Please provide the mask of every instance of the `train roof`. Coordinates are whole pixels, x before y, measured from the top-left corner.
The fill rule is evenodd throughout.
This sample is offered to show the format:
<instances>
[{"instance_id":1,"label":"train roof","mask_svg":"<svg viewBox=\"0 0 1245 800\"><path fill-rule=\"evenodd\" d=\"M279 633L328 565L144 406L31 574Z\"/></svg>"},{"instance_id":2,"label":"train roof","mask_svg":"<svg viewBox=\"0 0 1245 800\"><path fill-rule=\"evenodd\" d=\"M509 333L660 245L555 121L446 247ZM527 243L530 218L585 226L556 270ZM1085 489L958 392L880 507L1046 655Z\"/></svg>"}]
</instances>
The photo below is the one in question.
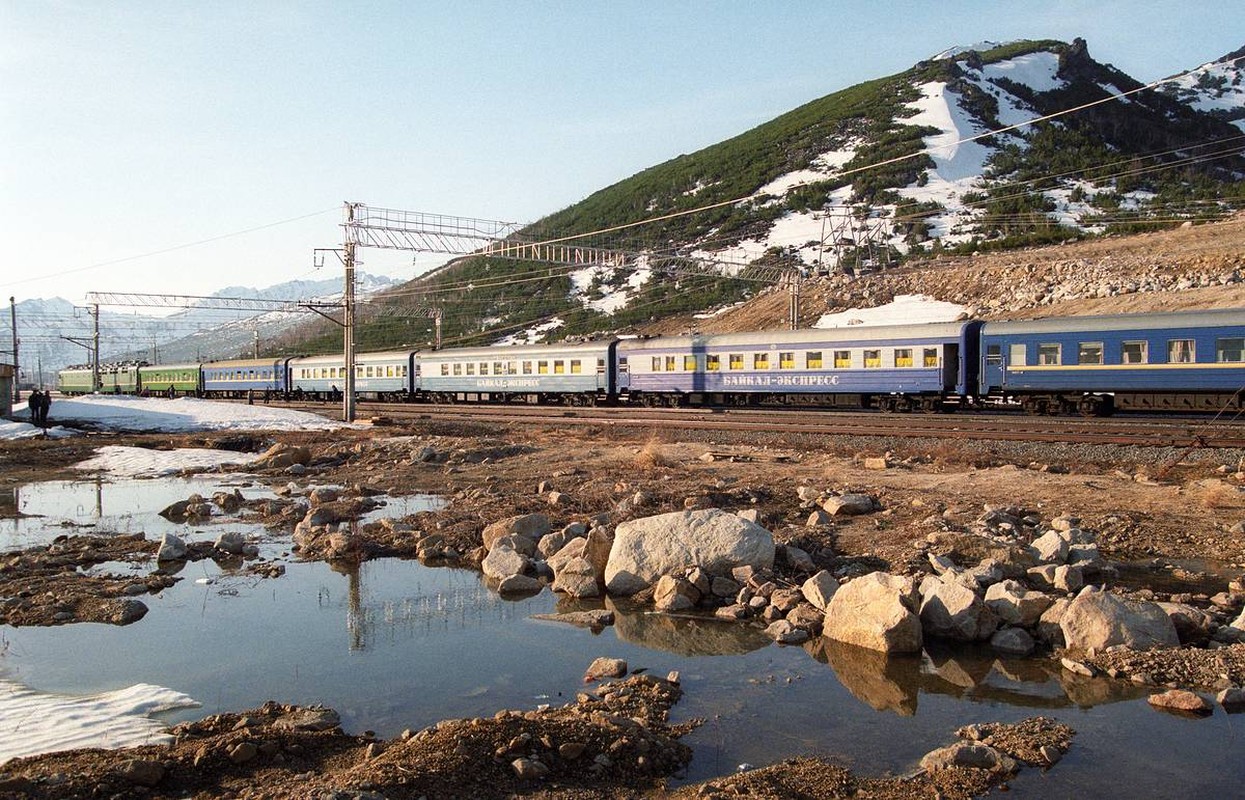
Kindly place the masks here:
<instances>
[{"instance_id":1,"label":"train roof","mask_svg":"<svg viewBox=\"0 0 1245 800\"><path fill-rule=\"evenodd\" d=\"M850 342L901 343L905 341L930 340L935 339L958 340L969 321L875 326L852 326L841 328L763 331L757 332L651 337L653 338L622 340L619 347L620 351L632 351L688 347L696 344L715 347L746 346L801 346Z\"/></svg>"},{"instance_id":2,"label":"train roof","mask_svg":"<svg viewBox=\"0 0 1245 800\"><path fill-rule=\"evenodd\" d=\"M205 369L211 368L232 367L269 366L285 361L287 357L270 357L258 359L240 359L203 362L200 366Z\"/></svg>"},{"instance_id":3,"label":"train roof","mask_svg":"<svg viewBox=\"0 0 1245 800\"><path fill-rule=\"evenodd\" d=\"M487 347L452 348L435 351L420 351L421 358L449 357L454 358L512 358L530 356L548 356L559 353L595 353L606 352L616 340L608 339L582 343L503 345Z\"/></svg>"},{"instance_id":4,"label":"train roof","mask_svg":"<svg viewBox=\"0 0 1245 800\"><path fill-rule=\"evenodd\" d=\"M1042 318L1038 319L996 322L987 322L983 329L983 335L1016 335L1045 333L1103 332L1133 330L1159 330L1238 326L1245 328L1245 309L1219 309L1215 310L1173 312L1162 313Z\"/></svg>"},{"instance_id":5,"label":"train roof","mask_svg":"<svg viewBox=\"0 0 1245 800\"><path fill-rule=\"evenodd\" d=\"M388 361L400 358L407 359L418 351L414 349L405 350L378 351L355 353L355 364L364 364L379 361ZM344 353L335 353L320 355L299 357L291 359L291 364L303 365L308 364L344 364Z\"/></svg>"},{"instance_id":6,"label":"train roof","mask_svg":"<svg viewBox=\"0 0 1245 800\"><path fill-rule=\"evenodd\" d=\"M202 365L198 362L186 362L184 363L162 364L153 364L145 365L140 367L140 372L145 371L172 369L188 369L192 368L197 369Z\"/></svg>"}]
</instances>

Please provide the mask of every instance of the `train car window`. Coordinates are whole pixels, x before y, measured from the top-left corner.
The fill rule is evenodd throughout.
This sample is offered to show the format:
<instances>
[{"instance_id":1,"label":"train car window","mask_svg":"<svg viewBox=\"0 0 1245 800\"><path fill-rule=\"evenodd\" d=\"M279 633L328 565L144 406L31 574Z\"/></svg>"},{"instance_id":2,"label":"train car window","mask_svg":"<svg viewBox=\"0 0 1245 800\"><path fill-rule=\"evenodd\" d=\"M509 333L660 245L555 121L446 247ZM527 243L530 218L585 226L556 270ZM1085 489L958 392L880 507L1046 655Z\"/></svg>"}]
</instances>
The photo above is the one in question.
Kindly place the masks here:
<instances>
[{"instance_id":1,"label":"train car window","mask_svg":"<svg viewBox=\"0 0 1245 800\"><path fill-rule=\"evenodd\" d=\"M1191 339L1168 340L1168 363L1195 363L1195 341Z\"/></svg>"},{"instance_id":2,"label":"train car window","mask_svg":"<svg viewBox=\"0 0 1245 800\"><path fill-rule=\"evenodd\" d=\"M1216 340L1217 361L1223 363L1231 362L1234 363L1245 362L1245 338L1222 338Z\"/></svg>"},{"instance_id":3,"label":"train car window","mask_svg":"<svg viewBox=\"0 0 1245 800\"><path fill-rule=\"evenodd\" d=\"M651 371L656 372L662 371L662 362L661 357L655 356L651 358Z\"/></svg>"},{"instance_id":4,"label":"train car window","mask_svg":"<svg viewBox=\"0 0 1245 800\"><path fill-rule=\"evenodd\" d=\"M926 367L938 367L938 348L923 348L923 365Z\"/></svg>"},{"instance_id":5,"label":"train car window","mask_svg":"<svg viewBox=\"0 0 1245 800\"><path fill-rule=\"evenodd\" d=\"M894 367L913 367L913 356L911 348L896 348L894 351Z\"/></svg>"},{"instance_id":6,"label":"train car window","mask_svg":"<svg viewBox=\"0 0 1245 800\"><path fill-rule=\"evenodd\" d=\"M391 365L386 366L386 377L394 377L394 367Z\"/></svg>"},{"instance_id":7,"label":"train car window","mask_svg":"<svg viewBox=\"0 0 1245 800\"><path fill-rule=\"evenodd\" d=\"M779 352L779 369L795 369L795 363L794 352Z\"/></svg>"},{"instance_id":8,"label":"train car window","mask_svg":"<svg viewBox=\"0 0 1245 800\"><path fill-rule=\"evenodd\" d=\"M506 364L507 374L512 375L518 374L518 362L511 361Z\"/></svg>"},{"instance_id":9,"label":"train car window","mask_svg":"<svg viewBox=\"0 0 1245 800\"><path fill-rule=\"evenodd\" d=\"M447 363L442 363L440 366L440 372L441 376L450 376L450 365Z\"/></svg>"},{"instance_id":10,"label":"train car window","mask_svg":"<svg viewBox=\"0 0 1245 800\"><path fill-rule=\"evenodd\" d=\"M834 366L836 369L851 368L851 353L847 350L836 350L834 353Z\"/></svg>"},{"instance_id":11,"label":"train car window","mask_svg":"<svg viewBox=\"0 0 1245 800\"><path fill-rule=\"evenodd\" d=\"M355 374L357 378L361 378L364 374L364 370L362 366L356 365L355 370Z\"/></svg>"},{"instance_id":12,"label":"train car window","mask_svg":"<svg viewBox=\"0 0 1245 800\"><path fill-rule=\"evenodd\" d=\"M1085 365L1103 365L1103 342L1080 342L1078 348L1078 364Z\"/></svg>"},{"instance_id":13,"label":"train car window","mask_svg":"<svg viewBox=\"0 0 1245 800\"><path fill-rule=\"evenodd\" d=\"M810 351L806 353L806 368L811 369L821 369L823 365L822 351Z\"/></svg>"},{"instance_id":14,"label":"train car window","mask_svg":"<svg viewBox=\"0 0 1245 800\"><path fill-rule=\"evenodd\" d=\"M506 374L504 367L502 362L493 362L493 375L502 375Z\"/></svg>"},{"instance_id":15,"label":"train car window","mask_svg":"<svg viewBox=\"0 0 1245 800\"><path fill-rule=\"evenodd\" d=\"M479 362L479 375L488 375L488 362Z\"/></svg>"},{"instance_id":16,"label":"train car window","mask_svg":"<svg viewBox=\"0 0 1245 800\"><path fill-rule=\"evenodd\" d=\"M753 363L753 368L759 370L769 369L769 363L768 354L754 354Z\"/></svg>"},{"instance_id":17,"label":"train car window","mask_svg":"<svg viewBox=\"0 0 1245 800\"><path fill-rule=\"evenodd\" d=\"M1026 345L1013 343L1009 345L1009 353L1008 362L1009 366L1027 366L1027 358Z\"/></svg>"},{"instance_id":18,"label":"train car window","mask_svg":"<svg viewBox=\"0 0 1245 800\"><path fill-rule=\"evenodd\" d=\"M554 374L565 374L565 361L560 359L554 361Z\"/></svg>"},{"instance_id":19,"label":"train car window","mask_svg":"<svg viewBox=\"0 0 1245 800\"><path fill-rule=\"evenodd\" d=\"M533 361L522 361L522 374L529 375L533 373Z\"/></svg>"},{"instance_id":20,"label":"train car window","mask_svg":"<svg viewBox=\"0 0 1245 800\"><path fill-rule=\"evenodd\" d=\"M570 360L570 372L573 374L582 374L582 364L581 360L575 359Z\"/></svg>"},{"instance_id":21,"label":"train car window","mask_svg":"<svg viewBox=\"0 0 1245 800\"><path fill-rule=\"evenodd\" d=\"M458 376L463 374L463 367L462 363L453 363L453 375Z\"/></svg>"},{"instance_id":22,"label":"train car window","mask_svg":"<svg viewBox=\"0 0 1245 800\"><path fill-rule=\"evenodd\" d=\"M377 377L377 370L372 366L366 366L366 377Z\"/></svg>"},{"instance_id":23,"label":"train car window","mask_svg":"<svg viewBox=\"0 0 1245 800\"><path fill-rule=\"evenodd\" d=\"M475 374L475 362L466 362L465 367L466 371L466 375L470 376Z\"/></svg>"},{"instance_id":24,"label":"train car window","mask_svg":"<svg viewBox=\"0 0 1245 800\"><path fill-rule=\"evenodd\" d=\"M407 365L400 365L398 373L399 377L406 377L408 373L408 369Z\"/></svg>"},{"instance_id":25,"label":"train car window","mask_svg":"<svg viewBox=\"0 0 1245 800\"><path fill-rule=\"evenodd\" d=\"M880 350L875 349L873 350L865 350L863 354L864 364L865 368L881 368L881 361Z\"/></svg>"},{"instance_id":26,"label":"train car window","mask_svg":"<svg viewBox=\"0 0 1245 800\"><path fill-rule=\"evenodd\" d=\"M665 356L665 371L676 371L676 357L672 355L668 356Z\"/></svg>"},{"instance_id":27,"label":"train car window","mask_svg":"<svg viewBox=\"0 0 1245 800\"><path fill-rule=\"evenodd\" d=\"M728 366L730 370L742 370L744 367L744 358L742 354L729 354L729 362Z\"/></svg>"},{"instance_id":28,"label":"train car window","mask_svg":"<svg viewBox=\"0 0 1245 800\"><path fill-rule=\"evenodd\" d=\"M1121 346L1121 364L1144 364L1148 363L1148 341L1124 341Z\"/></svg>"},{"instance_id":29,"label":"train car window","mask_svg":"<svg viewBox=\"0 0 1245 800\"><path fill-rule=\"evenodd\" d=\"M1056 366L1061 365L1061 345L1058 343L1043 343L1038 345L1038 365L1045 366Z\"/></svg>"},{"instance_id":30,"label":"train car window","mask_svg":"<svg viewBox=\"0 0 1245 800\"><path fill-rule=\"evenodd\" d=\"M685 355L684 360L684 370L689 371L695 371L697 368L697 359L695 355Z\"/></svg>"},{"instance_id":31,"label":"train car window","mask_svg":"<svg viewBox=\"0 0 1245 800\"><path fill-rule=\"evenodd\" d=\"M542 360L538 362L538 374L549 374L549 368L548 361Z\"/></svg>"},{"instance_id":32,"label":"train car window","mask_svg":"<svg viewBox=\"0 0 1245 800\"><path fill-rule=\"evenodd\" d=\"M597 362L596 370L598 374L605 374L606 370L605 359L598 359Z\"/></svg>"},{"instance_id":33,"label":"train car window","mask_svg":"<svg viewBox=\"0 0 1245 800\"><path fill-rule=\"evenodd\" d=\"M706 355L706 371L720 371L720 355Z\"/></svg>"}]
</instances>

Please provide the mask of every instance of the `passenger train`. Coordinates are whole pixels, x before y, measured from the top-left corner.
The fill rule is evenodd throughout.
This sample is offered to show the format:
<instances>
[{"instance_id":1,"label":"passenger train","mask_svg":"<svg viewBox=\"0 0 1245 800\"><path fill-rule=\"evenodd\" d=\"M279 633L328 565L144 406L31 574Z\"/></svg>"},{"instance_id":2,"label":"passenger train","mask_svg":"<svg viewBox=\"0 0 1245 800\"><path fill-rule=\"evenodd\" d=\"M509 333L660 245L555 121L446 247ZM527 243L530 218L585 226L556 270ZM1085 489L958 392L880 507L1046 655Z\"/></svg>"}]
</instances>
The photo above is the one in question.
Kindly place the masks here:
<instances>
[{"instance_id":1,"label":"passenger train","mask_svg":"<svg viewBox=\"0 0 1245 800\"><path fill-rule=\"evenodd\" d=\"M1116 410L1210 411L1245 408L1245 310L1230 310L989 322L977 320L889 326L606 339L584 343L399 350L356 354L355 391L359 398L398 401L674 406L778 406L872 408L888 411L948 411L966 407L1012 407L1036 414L1106 415ZM337 399L345 381L344 355L230 360L194 364L117 366L101 372L102 392L231 397L252 396ZM59 373L59 391L73 395L91 391L91 370L74 367Z\"/></svg>"}]
</instances>

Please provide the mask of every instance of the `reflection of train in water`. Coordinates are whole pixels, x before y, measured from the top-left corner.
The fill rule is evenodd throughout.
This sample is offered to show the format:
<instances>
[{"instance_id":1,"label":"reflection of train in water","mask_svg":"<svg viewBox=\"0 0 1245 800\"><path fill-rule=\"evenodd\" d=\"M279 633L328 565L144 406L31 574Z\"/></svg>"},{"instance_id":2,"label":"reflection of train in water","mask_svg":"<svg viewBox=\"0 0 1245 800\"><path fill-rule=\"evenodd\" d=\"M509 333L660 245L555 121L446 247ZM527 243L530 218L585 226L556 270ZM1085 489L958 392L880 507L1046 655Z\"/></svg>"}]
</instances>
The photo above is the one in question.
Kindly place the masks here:
<instances>
[{"instance_id":1,"label":"reflection of train in water","mask_svg":"<svg viewBox=\"0 0 1245 800\"><path fill-rule=\"evenodd\" d=\"M1057 318L1002 322L965 321L945 323L616 339L579 343L388 351L357 354L355 368L356 394L362 398L404 401L517 403L846 407L904 411L943 411L971 405L1017 405L1032 413L1107 414L1116 409L1191 411L1245 407L1245 309L1144 315ZM333 399L344 385L344 356L340 354L167 365L125 364L101 370L101 392L234 397L257 393L282 397ZM60 371L59 390L67 394L90 392L91 370L75 368Z\"/></svg>"}]
</instances>

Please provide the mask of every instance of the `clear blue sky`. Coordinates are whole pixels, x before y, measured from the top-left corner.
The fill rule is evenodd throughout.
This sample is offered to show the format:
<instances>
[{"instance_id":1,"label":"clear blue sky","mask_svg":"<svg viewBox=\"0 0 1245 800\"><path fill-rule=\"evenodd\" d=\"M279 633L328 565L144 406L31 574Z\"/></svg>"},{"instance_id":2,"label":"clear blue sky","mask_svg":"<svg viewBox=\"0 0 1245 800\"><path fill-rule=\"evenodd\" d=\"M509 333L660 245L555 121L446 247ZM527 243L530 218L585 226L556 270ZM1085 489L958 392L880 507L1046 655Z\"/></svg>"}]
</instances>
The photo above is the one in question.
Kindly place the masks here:
<instances>
[{"instance_id":1,"label":"clear blue sky","mask_svg":"<svg viewBox=\"0 0 1245 800\"><path fill-rule=\"evenodd\" d=\"M951 45L1025 38L1087 39L1091 55L1145 82L1191 68L1245 45L1245 19L1239 0L983 2L431 2L130 2L123 0L0 0L0 221L4 245L0 299L61 296L74 301L90 290L205 294L228 285L265 286L295 278L335 277L340 267L311 270L311 248L336 245L341 202L530 222L646 167L734 135L819 96L900 70ZM411 256L364 251L364 270L411 277ZM309 218L197 246L179 246L318 212Z\"/></svg>"}]
</instances>

